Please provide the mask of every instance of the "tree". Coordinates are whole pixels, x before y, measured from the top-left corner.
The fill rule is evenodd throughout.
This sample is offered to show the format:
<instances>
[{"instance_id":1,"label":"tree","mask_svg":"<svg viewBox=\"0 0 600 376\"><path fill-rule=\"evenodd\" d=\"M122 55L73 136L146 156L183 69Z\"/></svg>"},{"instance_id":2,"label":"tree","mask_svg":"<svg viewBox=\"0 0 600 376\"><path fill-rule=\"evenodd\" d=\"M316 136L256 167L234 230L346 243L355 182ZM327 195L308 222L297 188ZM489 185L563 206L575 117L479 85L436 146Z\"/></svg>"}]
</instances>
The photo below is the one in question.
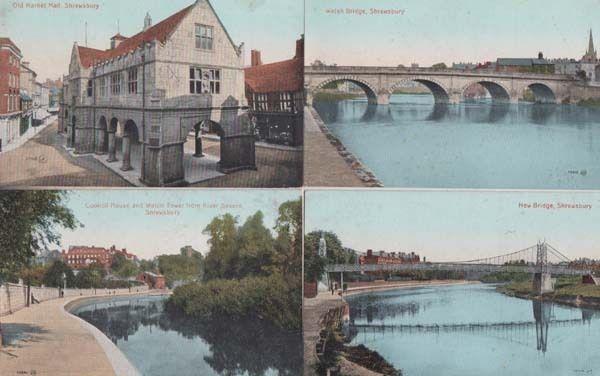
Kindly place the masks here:
<instances>
[{"instance_id":1,"label":"tree","mask_svg":"<svg viewBox=\"0 0 600 376\"><path fill-rule=\"evenodd\" d=\"M97 288L101 287L105 276L106 276L106 272L103 266L97 263L91 263L87 268L83 269L79 272L75 278L75 286L79 288Z\"/></svg>"},{"instance_id":2,"label":"tree","mask_svg":"<svg viewBox=\"0 0 600 376\"><path fill-rule=\"evenodd\" d=\"M20 278L22 278L28 285L39 286L43 285L43 279L46 272L48 268L42 265L35 265L35 266L23 268L19 274Z\"/></svg>"},{"instance_id":3,"label":"tree","mask_svg":"<svg viewBox=\"0 0 600 376\"><path fill-rule=\"evenodd\" d=\"M332 232L317 230L318 231L313 231L306 235L305 240L305 247L311 247L318 250L318 245L322 234L326 242L327 254L326 253L327 263L332 264L343 264L354 263L356 260L354 251L344 247L336 234Z\"/></svg>"},{"instance_id":4,"label":"tree","mask_svg":"<svg viewBox=\"0 0 600 376\"><path fill-rule=\"evenodd\" d=\"M187 282L199 280L202 278L203 264L203 256L197 251L191 258L181 254L175 255L164 255L158 256L158 266L159 272L165 276L168 285L172 286L175 281L187 281Z\"/></svg>"},{"instance_id":5,"label":"tree","mask_svg":"<svg viewBox=\"0 0 600 376\"><path fill-rule=\"evenodd\" d=\"M279 263L284 274L291 273L301 273L302 267L302 201L300 199L285 202L279 206L279 215L276 221L275 229L277 233L276 246Z\"/></svg>"},{"instance_id":6,"label":"tree","mask_svg":"<svg viewBox=\"0 0 600 376\"><path fill-rule=\"evenodd\" d=\"M60 244L60 235L56 230L56 226L73 229L80 225L70 210L63 204L68 194L63 191L2 191L0 195L0 246L0 277L11 272L16 272L29 264L30 260L35 254L43 249L47 249L50 244Z\"/></svg>"},{"instance_id":7,"label":"tree","mask_svg":"<svg viewBox=\"0 0 600 376\"><path fill-rule=\"evenodd\" d=\"M64 287L63 275L67 276L66 277L67 287L74 287L74 280L75 276L71 268L65 263L63 261L57 260L48 268L43 278L43 285L50 287Z\"/></svg>"},{"instance_id":8,"label":"tree","mask_svg":"<svg viewBox=\"0 0 600 376\"><path fill-rule=\"evenodd\" d=\"M202 233L210 236L209 243L210 249L205 259L205 270L204 279L207 280L218 278L225 278L227 279L235 277L239 255L236 242L237 236L237 228L236 230L237 218L229 214L225 214L215 218L206 226Z\"/></svg>"},{"instance_id":9,"label":"tree","mask_svg":"<svg viewBox=\"0 0 600 376\"><path fill-rule=\"evenodd\" d=\"M433 70L434 69L447 69L447 65L446 64L442 62L443 63L439 63L432 65Z\"/></svg>"},{"instance_id":10,"label":"tree","mask_svg":"<svg viewBox=\"0 0 600 376\"><path fill-rule=\"evenodd\" d=\"M274 261L274 255L273 238L269 229L264 226L263 220L264 216L261 211L257 211L255 214L248 218L244 224L238 229L238 240L239 262L237 266L237 277L242 278L249 275L261 275L271 274Z\"/></svg>"},{"instance_id":11,"label":"tree","mask_svg":"<svg viewBox=\"0 0 600 376\"><path fill-rule=\"evenodd\" d=\"M111 264L111 269L114 274L122 278L128 278L136 275L139 270L137 265L132 261L127 259L124 255L120 253L116 253L113 257Z\"/></svg>"}]
</instances>

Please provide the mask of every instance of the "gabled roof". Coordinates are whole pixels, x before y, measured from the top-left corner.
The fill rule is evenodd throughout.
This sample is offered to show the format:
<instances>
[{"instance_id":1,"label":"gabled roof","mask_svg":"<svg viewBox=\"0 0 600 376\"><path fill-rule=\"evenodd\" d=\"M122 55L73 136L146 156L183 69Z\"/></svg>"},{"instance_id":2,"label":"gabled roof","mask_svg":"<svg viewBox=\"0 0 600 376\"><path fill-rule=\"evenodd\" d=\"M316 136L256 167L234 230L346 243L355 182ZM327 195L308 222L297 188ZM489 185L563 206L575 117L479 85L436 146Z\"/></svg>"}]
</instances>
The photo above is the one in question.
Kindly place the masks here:
<instances>
[{"instance_id":1,"label":"gabled roof","mask_svg":"<svg viewBox=\"0 0 600 376\"><path fill-rule=\"evenodd\" d=\"M294 58L292 59L274 63L266 64L245 68L245 82L248 88L253 92L258 93L287 92L295 92L303 90L303 80L304 58Z\"/></svg>"},{"instance_id":2,"label":"gabled roof","mask_svg":"<svg viewBox=\"0 0 600 376\"><path fill-rule=\"evenodd\" d=\"M122 41L116 48L108 50L101 50L78 46L81 63L86 69L97 63L123 55L133 51L137 48L145 43L151 42L155 40L165 43L167 39L188 13L195 5L194 3L162 21L139 33L129 38L121 39ZM113 38L117 37L122 35L116 34Z\"/></svg>"}]
</instances>

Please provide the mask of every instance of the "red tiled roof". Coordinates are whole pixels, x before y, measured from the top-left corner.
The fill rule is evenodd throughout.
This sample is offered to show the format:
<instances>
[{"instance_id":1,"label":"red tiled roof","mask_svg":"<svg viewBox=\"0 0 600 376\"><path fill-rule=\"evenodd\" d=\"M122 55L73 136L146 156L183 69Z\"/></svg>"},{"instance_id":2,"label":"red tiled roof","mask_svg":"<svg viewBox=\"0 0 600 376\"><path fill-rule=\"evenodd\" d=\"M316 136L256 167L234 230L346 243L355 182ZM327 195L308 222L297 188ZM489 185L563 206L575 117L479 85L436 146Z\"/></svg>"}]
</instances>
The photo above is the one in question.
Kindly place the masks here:
<instances>
[{"instance_id":1,"label":"red tiled roof","mask_svg":"<svg viewBox=\"0 0 600 376\"><path fill-rule=\"evenodd\" d=\"M304 58L294 58L292 59L274 63L266 64L245 68L245 81L246 85L252 92L259 93L284 92L295 92L303 90Z\"/></svg>"},{"instance_id":2,"label":"red tiled roof","mask_svg":"<svg viewBox=\"0 0 600 376\"><path fill-rule=\"evenodd\" d=\"M94 64L126 54L133 51L141 45L158 39L163 44L195 4L189 6L147 29L129 38L124 39L116 48L108 50L100 50L78 46L82 65L86 68L89 68Z\"/></svg>"},{"instance_id":3,"label":"red tiled roof","mask_svg":"<svg viewBox=\"0 0 600 376\"><path fill-rule=\"evenodd\" d=\"M19 53L21 53L20 49L17 47L15 43L14 44L10 38L2 37L0 37L0 45L10 45L16 49Z\"/></svg>"}]
</instances>

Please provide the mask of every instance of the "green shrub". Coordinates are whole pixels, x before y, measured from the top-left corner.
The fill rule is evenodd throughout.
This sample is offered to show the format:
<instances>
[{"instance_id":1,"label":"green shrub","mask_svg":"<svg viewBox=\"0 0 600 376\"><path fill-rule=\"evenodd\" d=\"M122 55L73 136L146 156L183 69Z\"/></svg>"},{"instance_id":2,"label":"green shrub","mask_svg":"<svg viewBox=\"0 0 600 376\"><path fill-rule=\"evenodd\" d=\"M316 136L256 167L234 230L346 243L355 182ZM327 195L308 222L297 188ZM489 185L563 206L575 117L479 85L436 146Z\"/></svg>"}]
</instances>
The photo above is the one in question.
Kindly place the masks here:
<instances>
[{"instance_id":1,"label":"green shrub","mask_svg":"<svg viewBox=\"0 0 600 376\"><path fill-rule=\"evenodd\" d=\"M230 280L218 279L209 281L205 283L192 283L176 288L167 302L167 309L178 311L187 316L204 321L208 321L224 319L240 319L249 317L268 321L278 327L293 330L301 328L301 298L300 277L292 275L286 278L279 274L275 274L267 277L249 277L239 280Z\"/></svg>"}]
</instances>

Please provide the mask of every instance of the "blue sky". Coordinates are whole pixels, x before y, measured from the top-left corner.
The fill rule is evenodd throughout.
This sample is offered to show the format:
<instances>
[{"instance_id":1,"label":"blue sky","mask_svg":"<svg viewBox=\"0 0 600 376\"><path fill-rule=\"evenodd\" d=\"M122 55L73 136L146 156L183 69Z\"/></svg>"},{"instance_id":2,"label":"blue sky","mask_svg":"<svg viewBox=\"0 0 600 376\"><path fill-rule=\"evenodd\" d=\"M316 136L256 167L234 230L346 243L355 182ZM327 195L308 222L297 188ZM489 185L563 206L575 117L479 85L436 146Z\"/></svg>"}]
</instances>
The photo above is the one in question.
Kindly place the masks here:
<instances>
[{"instance_id":1,"label":"blue sky","mask_svg":"<svg viewBox=\"0 0 600 376\"><path fill-rule=\"evenodd\" d=\"M125 248L142 258L151 258L160 254L177 253L182 246L189 245L204 253L208 250L207 237L202 234L202 230L214 217L227 213L238 216L241 222L260 209L265 217L265 225L272 229L275 224L279 205L286 201L300 198L300 191L294 190L155 190L107 190L82 190L70 191L67 206L72 209L76 217L86 227L75 230L59 229L62 236L61 245L64 250L71 245L91 245L108 247L114 245L120 248ZM190 204L201 205L200 209L191 208L179 209L180 214L163 216L147 215L145 209L132 208L134 203L145 204L149 203L162 204ZM109 204L113 208L96 208L97 204ZM114 207L113 203L118 206L126 204L132 205L129 209Z\"/></svg>"},{"instance_id":2,"label":"blue sky","mask_svg":"<svg viewBox=\"0 0 600 376\"><path fill-rule=\"evenodd\" d=\"M88 46L103 49L109 48L109 38L117 33L117 19L122 35L131 36L142 30L145 13L150 11L154 24L193 3L193 0L64 0L60 2L98 4L100 10L84 9L15 9L12 4L17 1L1 0L0 5L0 36L8 36L17 44L24 54L24 59L30 62L43 81L48 77L55 79L67 72L71 49L74 41L84 45L85 35L85 22L88 22ZM212 4L236 44L245 43L247 65L251 49L260 49L263 54L263 63L292 58L295 53L295 41L303 32L303 3L299 0L211 0ZM43 3L52 1L24 0L23 3Z\"/></svg>"},{"instance_id":3,"label":"blue sky","mask_svg":"<svg viewBox=\"0 0 600 376\"><path fill-rule=\"evenodd\" d=\"M486 192L464 191L376 191L330 190L326 191L307 191L305 198L305 231L328 230L336 233L344 245L363 252L367 249L395 251L415 251L433 261L457 261L497 255L519 250L535 244L539 240L545 240L570 258L587 257L600 258L600 192ZM554 203L558 202L591 204L592 210L576 209L519 209L519 203L530 203L534 202Z\"/></svg>"},{"instance_id":4,"label":"blue sky","mask_svg":"<svg viewBox=\"0 0 600 376\"><path fill-rule=\"evenodd\" d=\"M306 53L307 63L317 59L340 65L370 65L393 66L400 64L420 63L423 67L440 62L448 63L463 61L477 62L494 60L498 57L535 57L540 50L548 57L567 57L580 58L587 48L589 29L593 28L600 44L600 0L579 0L575 1L555 0L452 0L306 0ZM399 9L405 11L403 15L367 15L345 14L346 9ZM326 9L344 9L344 14L328 14Z\"/></svg>"}]
</instances>

